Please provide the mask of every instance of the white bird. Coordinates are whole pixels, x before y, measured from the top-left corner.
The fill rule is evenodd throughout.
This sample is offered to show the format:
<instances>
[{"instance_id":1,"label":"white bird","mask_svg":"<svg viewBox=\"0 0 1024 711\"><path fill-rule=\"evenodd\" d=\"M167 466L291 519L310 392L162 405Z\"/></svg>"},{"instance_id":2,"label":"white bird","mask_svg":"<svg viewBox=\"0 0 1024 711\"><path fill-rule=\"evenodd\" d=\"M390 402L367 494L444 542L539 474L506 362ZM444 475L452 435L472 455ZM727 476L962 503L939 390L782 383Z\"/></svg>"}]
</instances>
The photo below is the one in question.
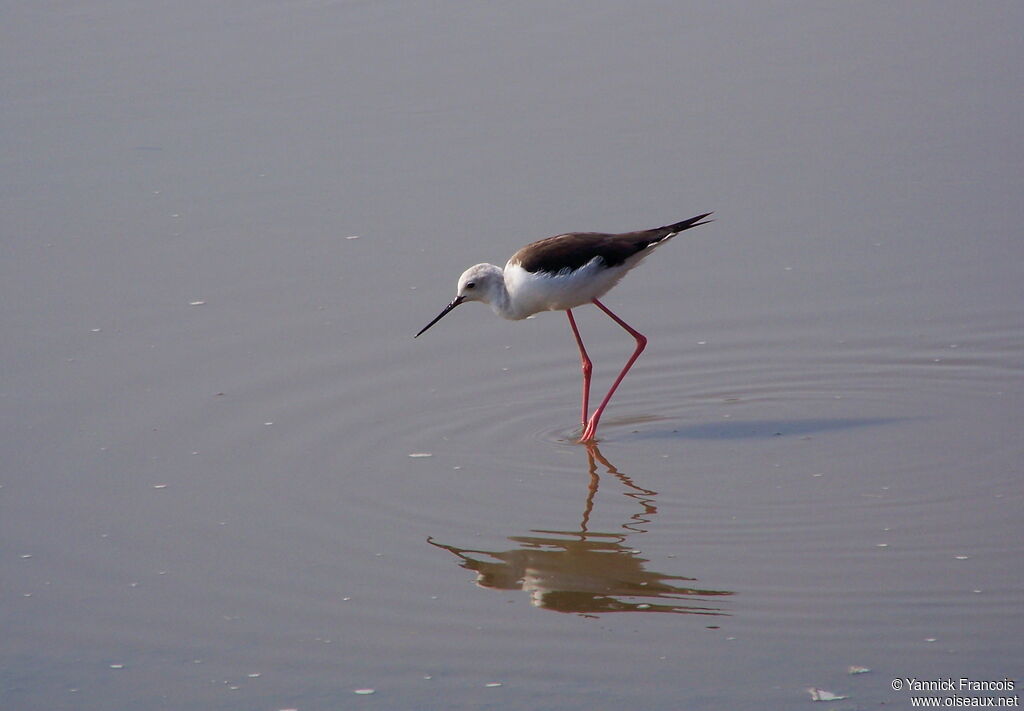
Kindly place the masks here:
<instances>
[{"instance_id":1,"label":"white bird","mask_svg":"<svg viewBox=\"0 0 1024 711\"><path fill-rule=\"evenodd\" d=\"M706 213L687 220L654 229L618 234L576 232L554 236L531 243L515 253L503 269L488 263L478 264L467 269L458 280L456 297L414 337L419 337L458 305L471 301L480 301L490 305L495 313L509 320L520 320L541 311L562 310L566 312L580 353L583 381L581 443L594 441L600 418L618 386L647 344L647 339L601 303L599 299L656 248L680 232L709 222L706 218L713 213ZM588 417L589 394L592 366L577 328L572 309L590 303L594 304L630 334L636 340L636 347L596 410Z\"/></svg>"}]
</instances>

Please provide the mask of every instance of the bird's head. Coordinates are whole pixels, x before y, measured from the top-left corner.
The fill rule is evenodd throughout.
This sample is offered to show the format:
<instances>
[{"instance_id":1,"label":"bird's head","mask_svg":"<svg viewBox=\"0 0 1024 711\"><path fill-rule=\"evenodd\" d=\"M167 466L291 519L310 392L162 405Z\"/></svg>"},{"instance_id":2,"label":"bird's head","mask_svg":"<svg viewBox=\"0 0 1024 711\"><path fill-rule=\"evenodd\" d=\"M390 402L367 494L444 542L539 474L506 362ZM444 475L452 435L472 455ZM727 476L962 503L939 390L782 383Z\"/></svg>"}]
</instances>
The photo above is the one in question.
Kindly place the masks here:
<instances>
[{"instance_id":1,"label":"bird's head","mask_svg":"<svg viewBox=\"0 0 1024 711\"><path fill-rule=\"evenodd\" d=\"M443 309L441 313L417 333L415 337L421 335L457 306L464 302L471 301L480 301L490 304L503 285L503 271L495 265L483 263L475 265L466 270L460 277L458 281L456 297Z\"/></svg>"},{"instance_id":2,"label":"bird's head","mask_svg":"<svg viewBox=\"0 0 1024 711\"><path fill-rule=\"evenodd\" d=\"M495 265L483 263L475 265L466 270L459 278L457 288L457 297L464 301L480 301L491 304L492 296L504 279L503 272Z\"/></svg>"}]
</instances>

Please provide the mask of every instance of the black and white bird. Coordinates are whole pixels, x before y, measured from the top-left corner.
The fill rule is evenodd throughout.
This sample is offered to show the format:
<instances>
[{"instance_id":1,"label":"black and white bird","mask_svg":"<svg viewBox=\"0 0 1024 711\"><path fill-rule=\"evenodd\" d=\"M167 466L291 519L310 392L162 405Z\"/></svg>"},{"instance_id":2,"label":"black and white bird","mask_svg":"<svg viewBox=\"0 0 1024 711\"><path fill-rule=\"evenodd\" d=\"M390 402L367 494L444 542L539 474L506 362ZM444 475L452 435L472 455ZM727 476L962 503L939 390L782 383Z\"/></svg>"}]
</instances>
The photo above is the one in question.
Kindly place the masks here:
<instances>
[{"instance_id":1,"label":"black and white bird","mask_svg":"<svg viewBox=\"0 0 1024 711\"><path fill-rule=\"evenodd\" d=\"M489 304L495 313L509 320L520 320L542 311L565 310L580 352L583 376L582 427L581 443L595 440L598 423L613 394L646 345L647 339L598 300L655 249L680 232L707 223L710 212L683 221L654 229L618 234L579 232L558 235L534 242L515 252L503 269L490 263L478 264L467 269L458 280L456 297L414 337L419 337L453 309L464 302L479 301ZM636 348L596 410L588 417L589 395L592 366L579 332L571 309L593 303L630 334L636 340Z\"/></svg>"}]
</instances>

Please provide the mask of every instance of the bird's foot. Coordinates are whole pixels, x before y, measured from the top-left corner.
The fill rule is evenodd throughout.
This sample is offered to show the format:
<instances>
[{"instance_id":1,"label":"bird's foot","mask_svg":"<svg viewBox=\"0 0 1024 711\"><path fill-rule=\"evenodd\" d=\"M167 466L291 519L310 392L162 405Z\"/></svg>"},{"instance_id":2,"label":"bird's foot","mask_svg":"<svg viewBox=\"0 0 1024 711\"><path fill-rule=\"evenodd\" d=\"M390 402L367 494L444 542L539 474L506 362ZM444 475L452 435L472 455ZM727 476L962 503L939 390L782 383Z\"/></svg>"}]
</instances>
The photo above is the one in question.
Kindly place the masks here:
<instances>
[{"instance_id":1,"label":"bird's foot","mask_svg":"<svg viewBox=\"0 0 1024 711\"><path fill-rule=\"evenodd\" d=\"M588 422L587 422L584 428L579 441L582 443L588 443L592 442L596 439L597 419L593 418Z\"/></svg>"}]
</instances>

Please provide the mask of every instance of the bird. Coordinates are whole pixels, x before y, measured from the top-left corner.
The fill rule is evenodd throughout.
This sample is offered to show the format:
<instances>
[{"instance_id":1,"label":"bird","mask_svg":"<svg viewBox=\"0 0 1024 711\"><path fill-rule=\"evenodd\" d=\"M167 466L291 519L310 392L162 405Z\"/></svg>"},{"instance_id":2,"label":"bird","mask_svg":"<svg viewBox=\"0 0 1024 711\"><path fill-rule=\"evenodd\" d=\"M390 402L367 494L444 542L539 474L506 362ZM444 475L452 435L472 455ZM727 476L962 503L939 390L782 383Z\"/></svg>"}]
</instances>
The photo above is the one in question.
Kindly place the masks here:
<instances>
[{"instance_id":1,"label":"bird","mask_svg":"<svg viewBox=\"0 0 1024 711\"><path fill-rule=\"evenodd\" d=\"M490 305L495 314L510 320L520 320L543 311L565 310L579 351L583 379L581 416L582 426L581 443L595 442L599 422L616 389L647 345L647 338L606 307L600 299L656 248L681 232L710 222L708 212L683 221L652 229L616 234L589 232L565 233L530 243L513 254L503 269L494 264L482 263L466 269L458 279L456 297L432 320L413 337L417 339L460 304L477 301ZM594 412L589 415L589 403L592 362L587 353L573 314L573 309L591 303L606 314L635 339L635 349Z\"/></svg>"}]
</instances>

